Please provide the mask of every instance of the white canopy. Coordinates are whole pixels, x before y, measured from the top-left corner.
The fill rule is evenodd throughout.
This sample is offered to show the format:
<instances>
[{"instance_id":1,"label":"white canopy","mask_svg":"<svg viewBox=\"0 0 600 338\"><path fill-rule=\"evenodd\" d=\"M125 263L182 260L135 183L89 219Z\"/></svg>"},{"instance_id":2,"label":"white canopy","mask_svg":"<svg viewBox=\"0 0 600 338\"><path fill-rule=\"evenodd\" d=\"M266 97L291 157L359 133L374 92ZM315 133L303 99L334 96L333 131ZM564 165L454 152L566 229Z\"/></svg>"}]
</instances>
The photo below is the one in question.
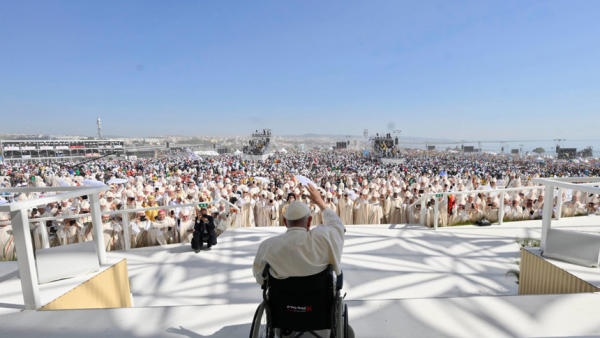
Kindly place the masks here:
<instances>
[{"instance_id":1,"label":"white canopy","mask_svg":"<svg viewBox=\"0 0 600 338\"><path fill-rule=\"evenodd\" d=\"M211 151L195 151L194 153L198 155L211 156L218 156L219 154L215 151L209 150Z\"/></svg>"},{"instance_id":2,"label":"white canopy","mask_svg":"<svg viewBox=\"0 0 600 338\"><path fill-rule=\"evenodd\" d=\"M288 153L286 152L288 151L283 148L281 148L280 152L283 153Z\"/></svg>"}]
</instances>

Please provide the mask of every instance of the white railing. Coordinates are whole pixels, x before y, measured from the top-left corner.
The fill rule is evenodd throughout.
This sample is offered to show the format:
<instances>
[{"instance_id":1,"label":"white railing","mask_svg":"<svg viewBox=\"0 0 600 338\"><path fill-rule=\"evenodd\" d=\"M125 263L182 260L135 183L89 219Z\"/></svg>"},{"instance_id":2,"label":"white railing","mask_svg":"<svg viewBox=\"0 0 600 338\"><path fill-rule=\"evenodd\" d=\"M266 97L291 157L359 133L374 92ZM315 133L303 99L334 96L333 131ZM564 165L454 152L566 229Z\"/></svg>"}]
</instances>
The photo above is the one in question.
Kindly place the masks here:
<instances>
[{"instance_id":1,"label":"white railing","mask_svg":"<svg viewBox=\"0 0 600 338\"><path fill-rule=\"evenodd\" d=\"M568 189L578 191L594 194L600 194L600 190L597 186L600 181L600 177L574 177L572 178L539 178L531 180L534 182L545 186L545 199L553 198L554 194L554 189L558 189L559 194L558 196L562 197L562 193L564 189ZM549 232L551 231L552 211L552 207L546 207L553 205L550 203L545 203L544 206L542 218L542 223L541 250L545 251ZM557 209L557 217L560 213L560 209L558 203L562 203L562 198L558 198ZM575 182L582 183L580 184L575 184Z\"/></svg>"},{"instance_id":2,"label":"white railing","mask_svg":"<svg viewBox=\"0 0 600 338\"><path fill-rule=\"evenodd\" d=\"M504 198L506 193L516 191L544 190L544 186L530 186L526 187L493 189L479 190L457 191L448 192L430 193L426 193L422 195L407 208L411 208L419 203L421 204L420 217L420 224L425 225L426 219L425 215L427 210L426 205L427 201L433 198L435 199L433 225L434 230L437 230L438 226L439 206L440 201L439 198L447 199L449 195L480 194L478 193L489 194L499 194L499 207L498 205L499 212L498 219L499 217L498 223L502 225L504 214ZM561 201L560 197L558 201Z\"/></svg>"},{"instance_id":3,"label":"white railing","mask_svg":"<svg viewBox=\"0 0 600 338\"><path fill-rule=\"evenodd\" d=\"M45 192L62 192L62 193L0 205L0 212L8 212L11 216L11 220L0 224L11 224L17 253L20 276L26 310L37 310L41 305L39 290L39 283L35 264L33 244L29 229L29 222L41 222L41 233L46 235L45 240L42 234L42 244L44 248L49 248L49 243L45 221L69 218L90 217L92 222L93 237L100 265L106 264L106 254L101 215L125 214L123 221L124 238L129 238L129 218L127 214L151 210L166 210L185 207L208 206L226 201L226 209L229 213L230 208L239 209L228 201L223 199L207 202L150 207L146 208L100 211L100 200L99 193L109 190L111 186L85 186L83 187L49 187L37 188L33 187L21 188L1 188L0 192L28 193ZM65 215L30 219L27 210L42 204L57 202L76 197L87 196L90 204L90 213L71 215ZM130 242L125 240L125 250L129 250Z\"/></svg>"},{"instance_id":4,"label":"white railing","mask_svg":"<svg viewBox=\"0 0 600 338\"><path fill-rule=\"evenodd\" d=\"M39 282L35 265L34 253L31 236L29 232L29 216L26 209L42 204L46 204L84 195L88 195L90 200L90 212L89 216L91 217L95 239L94 239L100 265L106 263L106 254L104 244L104 239L101 221L99 199L98 193L109 190L110 186L103 186L101 187L90 187L71 189L72 191L45 197L0 205L0 212L9 212L11 216L11 222L13 231L14 241L17 253L19 270L25 306L26 310L37 310L41 305L41 301L39 291ZM27 192L33 192L31 188L7 188L12 190L17 189L28 189Z\"/></svg>"}]
</instances>

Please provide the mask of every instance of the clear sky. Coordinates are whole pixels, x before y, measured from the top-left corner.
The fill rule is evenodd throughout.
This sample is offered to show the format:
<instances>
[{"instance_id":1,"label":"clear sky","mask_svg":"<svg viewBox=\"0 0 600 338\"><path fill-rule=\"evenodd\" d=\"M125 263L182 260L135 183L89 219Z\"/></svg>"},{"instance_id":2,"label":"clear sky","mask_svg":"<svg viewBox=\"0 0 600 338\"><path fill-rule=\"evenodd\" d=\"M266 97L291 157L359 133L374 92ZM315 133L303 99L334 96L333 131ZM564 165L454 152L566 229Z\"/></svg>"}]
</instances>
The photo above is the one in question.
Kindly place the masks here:
<instances>
[{"instance_id":1,"label":"clear sky","mask_svg":"<svg viewBox=\"0 0 600 338\"><path fill-rule=\"evenodd\" d=\"M275 135L308 133L360 135L365 127L378 133L401 128L403 136L458 139L596 139L600 128L600 1L447 1L280 1L0 1L0 132L95 135L95 117L102 118L104 134L124 136L180 135L247 135L256 128L272 128Z\"/></svg>"}]
</instances>

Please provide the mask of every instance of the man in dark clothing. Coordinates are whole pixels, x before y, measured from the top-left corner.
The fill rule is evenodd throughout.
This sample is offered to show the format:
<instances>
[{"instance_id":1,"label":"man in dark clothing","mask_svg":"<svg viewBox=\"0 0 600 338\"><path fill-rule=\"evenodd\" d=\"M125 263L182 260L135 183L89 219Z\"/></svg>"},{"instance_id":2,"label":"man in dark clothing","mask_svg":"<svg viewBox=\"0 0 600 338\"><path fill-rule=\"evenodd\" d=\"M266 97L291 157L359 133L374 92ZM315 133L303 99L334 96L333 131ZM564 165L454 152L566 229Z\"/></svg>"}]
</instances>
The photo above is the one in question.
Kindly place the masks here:
<instances>
[{"instance_id":1,"label":"man in dark clothing","mask_svg":"<svg viewBox=\"0 0 600 338\"><path fill-rule=\"evenodd\" d=\"M206 243L209 250L212 246L217 244L217 238L215 230L215 226L213 217L207 214L206 208L202 208L200 211L200 215L196 216L193 235L192 242L191 244L196 253L200 251L204 243Z\"/></svg>"}]
</instances>

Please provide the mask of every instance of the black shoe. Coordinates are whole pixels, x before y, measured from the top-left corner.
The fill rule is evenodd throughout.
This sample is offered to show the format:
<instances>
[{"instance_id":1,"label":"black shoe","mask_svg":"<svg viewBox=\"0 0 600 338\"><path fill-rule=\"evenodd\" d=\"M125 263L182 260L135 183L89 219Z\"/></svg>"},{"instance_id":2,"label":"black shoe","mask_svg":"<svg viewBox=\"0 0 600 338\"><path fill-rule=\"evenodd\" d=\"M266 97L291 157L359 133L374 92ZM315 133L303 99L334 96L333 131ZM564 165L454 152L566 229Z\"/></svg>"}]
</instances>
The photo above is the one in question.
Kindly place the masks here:
<instances>
[{"instance_id":1,"label":"black shoe","mask_svg":"<svg viewBox=\"0 0 600 338\"><path fill-rule=\"evenodd\" d=\"M194 251L195 253L199 253L201 251L199 249L195 249Z\"/></svg>"}]
</instances>

